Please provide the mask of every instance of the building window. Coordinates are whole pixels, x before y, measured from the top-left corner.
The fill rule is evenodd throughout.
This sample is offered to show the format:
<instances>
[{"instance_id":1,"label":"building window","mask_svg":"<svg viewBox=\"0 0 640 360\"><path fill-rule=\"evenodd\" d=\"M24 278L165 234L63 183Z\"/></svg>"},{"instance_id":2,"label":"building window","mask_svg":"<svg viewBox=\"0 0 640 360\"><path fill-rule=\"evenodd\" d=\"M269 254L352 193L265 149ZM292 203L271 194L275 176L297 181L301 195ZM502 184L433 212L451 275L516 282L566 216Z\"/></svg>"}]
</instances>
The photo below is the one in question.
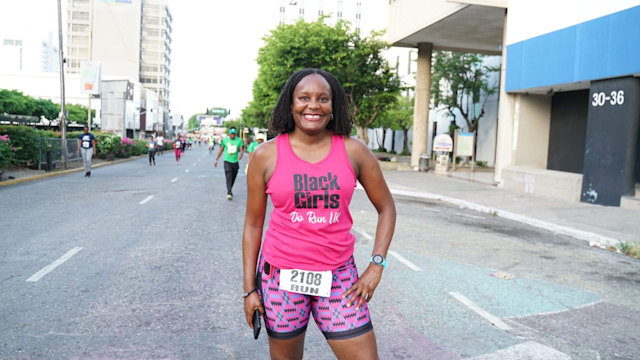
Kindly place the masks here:
<instances>
[{"instance_id":1,"label":"building window","mask_svg":"<svg viewBox=\"0 0 640 360\"><path fill-rule=\"evenodd\" d=\"M89 26L84 24L72 24L72 26L71 31L76 32L87 32L89 28Z\"/></svg>"}]
</instances>

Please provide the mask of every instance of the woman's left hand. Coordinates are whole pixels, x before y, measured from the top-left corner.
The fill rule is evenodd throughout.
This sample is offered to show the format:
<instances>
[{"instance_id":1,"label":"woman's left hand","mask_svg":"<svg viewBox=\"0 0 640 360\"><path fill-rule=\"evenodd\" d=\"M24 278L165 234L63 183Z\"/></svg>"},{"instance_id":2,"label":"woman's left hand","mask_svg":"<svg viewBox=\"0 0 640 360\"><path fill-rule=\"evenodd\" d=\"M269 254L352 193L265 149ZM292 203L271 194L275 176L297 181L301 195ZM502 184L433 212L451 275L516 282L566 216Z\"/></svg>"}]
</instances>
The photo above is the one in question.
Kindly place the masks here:
<instances>
[{"instance_id":1,"label":"woman's left hand","mask_svg":"<svg viewBox=\"0 0 640 360\"><path fill-rule=\"evenodd\" d=\"M357 308L361 307L365 301L368 302L370 301L376 288L380 281L382 275L383 267L378 265L370 264L368 267L356 283L344 293L343 298L349 298L346 306L350 306L355 303Z\"/></svg>"}]
</instances>

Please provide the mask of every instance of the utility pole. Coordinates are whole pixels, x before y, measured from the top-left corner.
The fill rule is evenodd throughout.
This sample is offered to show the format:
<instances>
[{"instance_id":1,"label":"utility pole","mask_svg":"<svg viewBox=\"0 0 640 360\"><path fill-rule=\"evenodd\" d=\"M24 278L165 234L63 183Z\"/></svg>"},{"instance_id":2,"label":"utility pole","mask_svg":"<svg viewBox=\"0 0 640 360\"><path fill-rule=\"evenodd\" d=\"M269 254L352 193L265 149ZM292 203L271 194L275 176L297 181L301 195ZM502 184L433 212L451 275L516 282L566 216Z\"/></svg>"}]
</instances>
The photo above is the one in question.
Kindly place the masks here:
<instances>
[{"instance_id":1,"label":"utility pole","mask_svg":"<svg viewBox=\"0 0 640 360\"><path fill-rule=\"evenodd\" d=\"M64 69L63 40L62 27L62 23L61 0L57 0L58 10L58 19L59 41L59 53L60 75L61 106L60 121L61 130L62 154L62 159L63 165L66 170L67 167L67 159L68 155L66 137L66 119L65 96Z\"/></svg>"}]
</instances>

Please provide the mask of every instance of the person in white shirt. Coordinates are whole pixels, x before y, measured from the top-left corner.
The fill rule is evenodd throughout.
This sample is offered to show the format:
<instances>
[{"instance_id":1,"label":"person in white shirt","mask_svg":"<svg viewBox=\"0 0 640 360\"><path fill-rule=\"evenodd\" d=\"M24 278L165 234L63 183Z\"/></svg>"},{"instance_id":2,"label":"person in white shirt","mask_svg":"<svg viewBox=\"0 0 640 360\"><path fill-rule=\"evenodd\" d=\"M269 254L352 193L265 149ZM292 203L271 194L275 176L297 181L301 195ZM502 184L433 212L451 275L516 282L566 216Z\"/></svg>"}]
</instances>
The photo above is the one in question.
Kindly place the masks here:
<instances>
[{"instance_id":1,"label":"person in white shirt","mask_svg":"<svg viewBox=\"0 0 640 360\"><path fill-rule=\"evenodd\" d=\"M160 154L161 156L164 149L164 138L161 134L157 136L156 140L157 144L157 148L159 152L159 156Z\"/></svg>"}]
</instances>

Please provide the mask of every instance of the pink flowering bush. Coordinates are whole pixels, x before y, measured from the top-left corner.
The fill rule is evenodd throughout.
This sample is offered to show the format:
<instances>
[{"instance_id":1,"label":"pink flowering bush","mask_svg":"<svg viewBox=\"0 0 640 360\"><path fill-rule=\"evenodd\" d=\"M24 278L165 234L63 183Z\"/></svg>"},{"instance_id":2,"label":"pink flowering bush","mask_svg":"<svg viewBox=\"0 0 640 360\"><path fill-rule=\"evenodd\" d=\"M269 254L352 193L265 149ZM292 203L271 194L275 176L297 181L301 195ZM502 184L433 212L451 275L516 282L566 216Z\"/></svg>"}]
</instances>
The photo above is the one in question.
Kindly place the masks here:
<instances>
[{"instance_id":1,"label":"pink flowering bush","mask_svg":"<svg viewBox=\"0 0 640 360\"><path fill-rule=\"evenodd\" d=\"M0 174L2 174L2 169L5 169L7 165L9 165L13 160L18 149L14 146L12 144L8 134L3 134L5 135L0 136Z\"/></svg>"}]
</instances>

